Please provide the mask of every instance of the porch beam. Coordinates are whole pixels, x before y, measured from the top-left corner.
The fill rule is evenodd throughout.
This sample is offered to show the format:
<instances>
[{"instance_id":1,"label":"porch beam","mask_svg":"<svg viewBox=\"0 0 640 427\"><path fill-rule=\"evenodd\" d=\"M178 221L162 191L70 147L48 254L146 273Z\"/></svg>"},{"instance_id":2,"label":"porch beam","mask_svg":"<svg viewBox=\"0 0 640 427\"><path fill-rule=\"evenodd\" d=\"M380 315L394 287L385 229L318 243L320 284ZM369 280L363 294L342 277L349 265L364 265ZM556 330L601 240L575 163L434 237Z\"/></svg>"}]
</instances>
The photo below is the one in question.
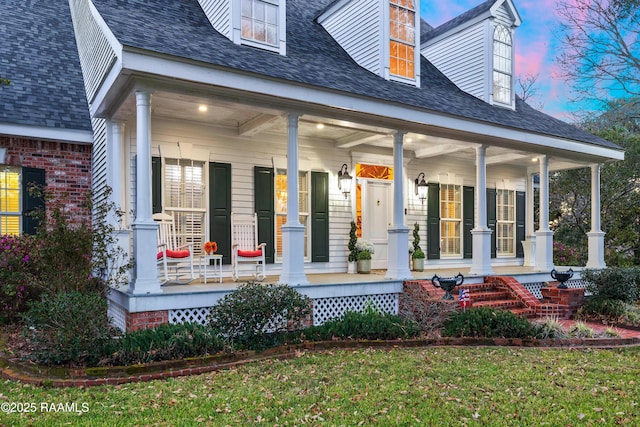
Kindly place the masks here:
<instances>
[{"instance_id":1,"label":"porch beam","mask_svg":"<svg viewBox=\"0 0 640 427\"><path fill-rule=\"evenodd\" d=\"M135 219L132 225L133 239L133 278L129 286L129 292L134 295L145 294L155 294L162 293L158 273L156 256L157 250L157 233L158 225L152 220L151 157L151 92L140 90L135 92L136 98L136 193Z\"/></svg>"},{"instance_id":2,"label":"porch beam","mask_svg":"<svg viewBox=\"0 0 640 427\"><path fill-rule=\"evenodd\" d=\"M386 139L389 137L388 135L372 134L368 132L357 132L341 138L336 141L335 146L337 148L343 148L341 149L349 148L360 145L374 142Z\"/></svg>"},{"instance_id":3,"label":"porch beam","mask_svg":"<svg viewBox=\"0 0 640 427\"><path fill-rule=\"evenodd\" d=\"M430 145L426 147L422 147L413 151L416 158L425 158L438 156L440 155L453 153L472 148L476 145L472 144L459 143L458 141L448 140L450 142L438 142ZM444 140L444 138L435 138L440 139Z\"/></svg>"},{"instance_id":4,"label":"porch beam","mask_svg":"<svg viewBox=\"0 0 640 427\"><path fill-rule=\"evenodd\" d=\"M501 154L488 157L487 158L486 164L489 165L508 162L510 161L517 160L524 158L530 157L530 154L520 153L504 153L506 154Z\"/></svg>"},{"instance_id":5,"label":"porch beam","mask_svg":"<svg viewBox=\"0 0 640 427\"><path fill-rule=\"evenodd\" d=\"M408 279L412 277L408 265L409 260L408 256L408 243L409 227L405 226L404 213L404 200L403 185L404 181L403 164L403 142L406 131L396 131L394 135L393 156L394 167L393 180L393 215L392 224L388 229L388 266L386 278L398 280L403 279Z\"/></svg>"},{"instance_id":6,"label":"porch beam","mask_svg":"<svg viewBox=\"0 0 640 427\"><path fill-rule=\"evenodd\" d=\"M277 115L261 114L239 125L238 126L238 136L252 136L260 133L276 125L281 118L281 116Z\"/></svg>"},{"instance_id":7,"label":"porch beam","mask_svg":"<svg viewBox=\"0 0 640 427\"><path fill-rule=\"evenodd\" d=\"M549 159L547 155L541 155L539 158L540 174L540 181L539 222L539 228L536 232L536 266L538 270L545 271L549 271L554 268L553 259L553 232L549 228Z\"/></svg>"},{"instance_id":8,"label":"porch beam","mask_svg":"<svg viewBox=\"0 0 640 427\"><path fill-rule=\"evenodd\" d=\"M287 115L288 131L287 166L287 211L286 222L282 227L283 254L282 269L278 283L294 286L304 285L308 284L304 269L304 237L305 227L299 221L299 205L298 200L299 182L298 173L299 169L298 152L298 127L300 114L292 112Z\"/></svg>"},{"instance_id":9,"label":"porch beam","mask_svg":"<svg viewBox=\"0 0 640 427\"><path fill-rule=\"evenodd\" d=\"M471 230L473 253L470 274L477 275L493 275L493 270L491 264L491 239L492 231L487 225L487 216L486 155L487 145L481 145L476 147L476 181L475 204L475 209L477 213L475 221L475 227Z\"/></svg>"},{"instance_id":10,"label":"porch beam","mask_svg":"<svg viewBox=\"0 0 640 427\"><path fill-rule=\"evenodd\" d=\"M601 229L601 219L600 186L601 164L593 164L590 166L591 170L591 229L588 234L588 260L586 266L589 268L596 268L601 269L606 267L604 259L604 238L605 234Z\"/></svg>"}]
</instances>

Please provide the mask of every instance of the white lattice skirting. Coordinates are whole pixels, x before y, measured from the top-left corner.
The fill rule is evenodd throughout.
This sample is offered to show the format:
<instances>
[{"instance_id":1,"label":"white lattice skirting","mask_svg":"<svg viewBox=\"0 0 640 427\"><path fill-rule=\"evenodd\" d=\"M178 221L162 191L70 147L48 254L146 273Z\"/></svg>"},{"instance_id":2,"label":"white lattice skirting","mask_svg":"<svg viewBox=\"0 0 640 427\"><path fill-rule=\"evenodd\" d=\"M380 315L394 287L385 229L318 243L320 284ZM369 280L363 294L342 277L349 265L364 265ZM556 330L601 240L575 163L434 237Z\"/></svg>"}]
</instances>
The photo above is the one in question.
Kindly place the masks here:
<instances>
[{"instance_id":1,"label":"white lattice skirting","mask_svg":"<svg viewBox=\"0 0 640 427\"><path fill-rule=\"evenodd\" d=\"M394 314L398 314L398 308L399 294L375 294L372 295L345 296L341 297L321 298L313 300L313 325L320 325L329 320L341 317L346 311L363 311L369 301L379 310L386 313ZM190 308L169 310L169 323L173 324L180 323L191 323L206 324L210 311L210 307L201 307L197 308Z\"/></svg>"},{"instance_id":2,"label":"white lattice skirting","mask_svg":"<svg viewBox=\"0 0 640 427\"><path fill-rule=\"evenodd\" d=\"M111 320L112 325L116 327L122 331L126 331L126 313L125 309L117 304L113 303L112 301L108 301L108 313L107 311L108 316Z\"/></svg>"},{"instance_id":3,"label":"white lattice skirting","mask_svg":"<svg viewBox=\"0 0 640 427\"><path fill-rule=\"evenodd\" d=\"M359 312L363 311L369 301L382 312L393 314L398 314L398 308L399 294L381 294L320 298L314 300L313 315L313 324L317 326L329 320L338 318L348 311L354 311Z\"/></svg>"}]
</instances>

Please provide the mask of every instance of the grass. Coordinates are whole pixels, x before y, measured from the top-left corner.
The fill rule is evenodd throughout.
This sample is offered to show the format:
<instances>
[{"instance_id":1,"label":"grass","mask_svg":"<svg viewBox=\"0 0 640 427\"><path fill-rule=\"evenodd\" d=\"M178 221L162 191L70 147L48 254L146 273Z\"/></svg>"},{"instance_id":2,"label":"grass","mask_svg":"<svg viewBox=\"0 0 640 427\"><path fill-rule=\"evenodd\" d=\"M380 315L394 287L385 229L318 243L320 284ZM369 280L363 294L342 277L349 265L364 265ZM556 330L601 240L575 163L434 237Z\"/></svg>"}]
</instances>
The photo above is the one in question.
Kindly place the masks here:
<instances>
[{"instance_id":1,"label":"grass","mask_svg":"<svg viewBox=\"0 0 640 427\"><path fill-rule=\"evenodd\" d=\"M235 369L197 376L162 381L85 389L55 389L39 388L8 381L0 382L0 405L6 402L65 403L87 404L88 411L84 413L45 412L0 414L0 425L75 426L183 425L239 426L256 425L282 426L303 425L370 425L437 426L486 425L496 426L633 425L640 416L638 388L640 359L640 348L608 350L491 348L448 348L337 351L320 354L301 354L295 359L257 362Z\"/></svg>"}]
</instances>

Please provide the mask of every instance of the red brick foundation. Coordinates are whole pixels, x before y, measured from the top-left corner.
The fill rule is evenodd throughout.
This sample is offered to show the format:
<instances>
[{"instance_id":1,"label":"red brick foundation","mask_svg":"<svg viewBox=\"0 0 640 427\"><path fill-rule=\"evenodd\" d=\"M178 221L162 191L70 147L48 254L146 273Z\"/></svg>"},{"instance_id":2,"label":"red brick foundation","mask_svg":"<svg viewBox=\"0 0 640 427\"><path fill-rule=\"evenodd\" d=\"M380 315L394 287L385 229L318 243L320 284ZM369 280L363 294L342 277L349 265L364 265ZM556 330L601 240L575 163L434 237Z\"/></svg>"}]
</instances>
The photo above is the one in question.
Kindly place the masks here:
<instances>
[{"instance_id":1,"label":"red brick foundation","mask_svg":"<svg viewBox=\"0 0 640 427\"><path fill-rule=\"evenodd\" d=\"M168 324L168 310L162 310L160 311L154 311L131 313L126 311L126 332L144 329L148 329L156 327L163 324Z\"/></svg>"},{"instance_id":2,"label":"red brick foundation","mask_svg":"<svg viewBox=\"0 0 640 427\"><path fill-rule=\"evenodd\" d=\"M565 313L567 318L573 315L584 303L584 289L578 288L560 289L554 286L552 287L543 287L541 290L543 297L543 303L557 304L565 309Z\"/></svg>"},{"instance_id":3,"label":"red brick foundation","mask_svg":"<svg viewBox=\"0 0 640 427\"><path fill-rule=\"evenodd\" d=\"M90 212L82 207L87 194L91 189L91 175L92 147L87 144L77 144L54 141L49 141L20 137L14 137L0 136L0 147L7 148L6 165L20 167L27 167L44 169L47 187L54 200L59 200L63 202L71 220L79 222L90 220Z\"/></svg>"}]
</instances>

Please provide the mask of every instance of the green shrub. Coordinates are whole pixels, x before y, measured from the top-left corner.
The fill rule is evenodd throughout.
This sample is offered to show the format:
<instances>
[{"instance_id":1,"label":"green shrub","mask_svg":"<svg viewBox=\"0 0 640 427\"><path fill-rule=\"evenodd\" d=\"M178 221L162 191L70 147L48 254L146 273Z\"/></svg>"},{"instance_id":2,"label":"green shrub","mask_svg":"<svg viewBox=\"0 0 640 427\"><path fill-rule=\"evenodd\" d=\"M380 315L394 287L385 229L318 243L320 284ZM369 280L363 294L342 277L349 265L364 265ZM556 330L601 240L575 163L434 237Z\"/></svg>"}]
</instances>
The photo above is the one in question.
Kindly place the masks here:
<instances>
[{"instance_id":1,"label":"green shrub","mask_svg":"<svg viewBox=\"0 0 640 427\"><path fill-rule=\"evenodd\" d=\"M328 321L321 325L308 329L304 331L305 336L311 339L328 340L335 338L368 339L372 340L379 339L404 339L418 336L420 333L419 325L413 321L404 319L400 316L386 313L381 313L371 305L367 305L364 312L347 311L341 318Z\"/></svg>"},{"instance_id":2,"label":"green shrub","mask_svg":"<svg viewBox=\"0 0 640 427\"><path fill-rule=\"evenodd\" d=\"M508 311L494 309L486 307L471 308L471 309L461 312L455 312L445 321L443 332L444 336L459 337L484 337L491 338L495 337L512 338L523 338L532 337L534 333L532 326L526 319L519 317Z\"/></svg>"},{"instance_id":3,"label":"green shrub","mask_svg":"<svg viewBox=\"0 0 640 427\"><path fill-rule=\"evenodd\" d=\"M129 332L113 343L109 357L103 363L120 366L166 360L175 360L190 357L203 356L220 352L225 348L225 343L220 337L216 336L212 330L205 326L191 323L183 324L165 324L152 329L147 329Z\"/></svg>"},{"instance_id":4,"label":"green shrub","mask_svg":"<svg viewBox=\"0 0 640 427\"><path fill-rule=\"evenodd\" d=\"M244 284L223 298L216 306L212 307L208 321L210 326L235 346L241 348L261 349L279 343L278 335L290 330L300 329L304 321L311 313L311 300L287 285L262 284L251 282Z\"/></svg>"},{"instance_id":5,"label":"green shrub","mask_svg":"<svg viewBox=\"0 0 640 427\"><path fill-rule=\"evenodd\" d=\"M559 321L555 318L546 318L542 320L535 322L532 326L533 334L536 338L541 339L559 339L568 338L569 334Z\"/></svg>"},{"instance_id":6,"label":"green shrub","mask_svg":"<svg viewBox=\"0 0 640 427\"><path fill-rule=\"evenodd\" d=\"M628 303L634 303L640 296L639 290L640 276L640 268L636 267L624 268L614 267L601 270L586 270L582 272L582 278L588 282L587 286L587 290L592 292L594 296L602 300L619 300Z\"/></svg>"},{"instance_id":7,"label":"green shrub","mask_svg":"<svg viewBox=\"0 0 640 427\"><path fill-rule=\"evenodd\" d=\"M107 352L113 339L119 332L111 326L107 313L107 299L102 295L94 293L83 294L79 292L70 292L51 295L44 295L41 301L33 302L30 309L24 316L25 323L23 334L30 340L34 350L32 356L38 363L49 365L76 365L80 364L95 365Z\"/></svg>"},{"instance_id":8,"label":"green shrub","mask_svg":"<svg viewBox=\"0 0 640 427\"><path fill-rule=\"evenodd\" d=\"M594 330L582 322L577 322L568 329L569 335L573 337L580 338L593 338L595 335Z\"/></svg>"},{"instance_id":9,"label":"green shrub","mask_svg":"<svg viewBox=\"0 0 640 427\"><path fill-rule=\"evenodd\" d=\"M34 262L33 254L37 245L33 236L25 235L18 236L0 235L0 324L13 322L19 319L19 314L26 311L28 302L37 298L40 293L38 287L33 285L34 279L32 266Z\"/></svg>"},{"instance_id":10,"label":"green shrub","mask_svg":"<svg viewBox=\"0 0 640 427\"><path fill-rule=\"evenodd\" d=\"M588 299L586 303L577 311L574 317L579 320L588 321L593 321L606 324L625 324L633 326L640 326L640 308L633 304L625 303L619 300L606 299L602 299L598 297L593 297Z\"/></svg>"}]
</instances>

